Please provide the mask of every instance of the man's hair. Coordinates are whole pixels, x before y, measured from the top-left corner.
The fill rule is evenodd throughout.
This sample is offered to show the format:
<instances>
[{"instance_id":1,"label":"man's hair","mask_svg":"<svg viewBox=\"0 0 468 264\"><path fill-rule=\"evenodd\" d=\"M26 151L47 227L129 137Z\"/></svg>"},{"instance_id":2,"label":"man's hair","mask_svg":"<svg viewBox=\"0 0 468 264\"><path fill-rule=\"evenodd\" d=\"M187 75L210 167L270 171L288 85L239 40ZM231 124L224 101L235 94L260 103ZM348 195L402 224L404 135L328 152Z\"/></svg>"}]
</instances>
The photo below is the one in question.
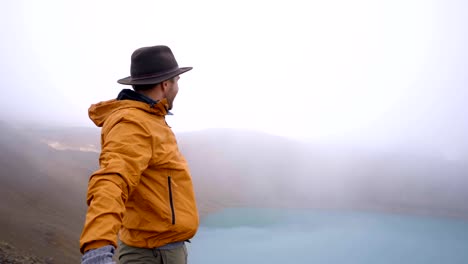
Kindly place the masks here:
<instances>
[{"instance_id":1,"label":"man's hair","mask_svg":"<svg viewBox=\"0 0 468 264\"><path fill-rule=\"evenodd\" d=\"M132 86L135 92L136 91L146 91L151 89L157 85L158 84L148 84L146 85L132 85Z\"/></svg>"},{"instance_id":2,"label":"man's hair","mask_svg":"<svg viewBox=\"0 0 468 264\"><path fill-rule=\"evenodd\" d=\"M156 83L157 84L153 84L137 85L132 85L134 91L146 91L151 89L160 83ZM169 81L173 83L174 82L176 77L174 77L172 78L164 81ZM163 82L159 82L161 83Z\"/></svg>"}]
</instances>

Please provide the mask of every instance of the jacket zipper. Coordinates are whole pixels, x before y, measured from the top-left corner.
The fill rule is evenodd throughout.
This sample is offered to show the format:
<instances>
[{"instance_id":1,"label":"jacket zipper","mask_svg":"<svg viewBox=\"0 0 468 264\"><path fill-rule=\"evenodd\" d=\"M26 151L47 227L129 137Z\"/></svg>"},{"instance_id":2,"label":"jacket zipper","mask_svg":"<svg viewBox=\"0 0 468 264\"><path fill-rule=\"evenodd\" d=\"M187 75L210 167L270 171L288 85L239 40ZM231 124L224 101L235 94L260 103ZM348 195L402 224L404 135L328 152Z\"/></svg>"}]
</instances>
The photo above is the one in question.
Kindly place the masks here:
<instances>
[{"instance_id":1,"label":"jacket zipper","mask_svg":"<svg viewBox=\"0 0 468 264\"><path fill-rule=\"evenodd\" d=\"M173 200L172 187L172 185L171 176L168 176L168 183L169 195L170 203L172 218L172 225L175 225L176 218L175 217L175 212Z\"/></svg>"}]
</instances>

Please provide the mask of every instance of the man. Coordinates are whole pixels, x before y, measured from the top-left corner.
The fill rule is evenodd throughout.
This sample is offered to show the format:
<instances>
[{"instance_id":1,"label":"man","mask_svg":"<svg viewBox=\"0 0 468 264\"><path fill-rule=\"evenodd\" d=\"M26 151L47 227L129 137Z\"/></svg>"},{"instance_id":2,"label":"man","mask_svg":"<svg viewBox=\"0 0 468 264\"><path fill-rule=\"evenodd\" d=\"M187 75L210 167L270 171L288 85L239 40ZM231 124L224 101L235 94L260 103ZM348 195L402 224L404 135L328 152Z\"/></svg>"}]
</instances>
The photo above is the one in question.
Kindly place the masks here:
<instances>
[{"instance_id":1,"label":"man","mask_svg":"<svg viewBox=\"0 0 468 264\"><path fill-rule=\"evenodd\" d=\"M178 91L179 75L192 69L191 67L179 67L171 50L166 46L154 46L137 49L131 56L131 76L118 80L119 84L132 85L134 90L125 89L120 92L117 99L101 102L90 107L89 114L91 120L101 129L101 141L100 168L92 174L89 181L87 197L88 210L80 241L80 249L83 254L82 264L114 263L112 259L117 243L117 232L119 236L119 259L121 264L130 263L164 263L172 264L187 263L187 253L185 242L195 235L199 222L191 178L186 161L178 149L176 139L171 129L165 121L165 116L169 114Z\"/></svg>"}]
</instances>

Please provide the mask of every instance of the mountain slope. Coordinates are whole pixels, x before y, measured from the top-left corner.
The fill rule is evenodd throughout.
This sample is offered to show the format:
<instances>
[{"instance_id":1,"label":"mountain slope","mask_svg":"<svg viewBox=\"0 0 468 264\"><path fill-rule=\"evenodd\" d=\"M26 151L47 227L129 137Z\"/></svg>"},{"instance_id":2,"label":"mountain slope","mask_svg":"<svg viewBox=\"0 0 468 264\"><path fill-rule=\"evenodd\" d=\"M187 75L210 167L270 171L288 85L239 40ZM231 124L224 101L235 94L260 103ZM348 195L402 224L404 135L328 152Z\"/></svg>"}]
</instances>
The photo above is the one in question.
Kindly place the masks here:
<instances>
[{"instance_id":1,"label":"mountain slope","mask_svg":"<svg viewBox=\"0 0 468 264\"><path fill-rule=\"evenodd\" d=\"M52 263L73 263L79 261L79 255L77 251L80 228L84 220L85 205L84 199L87 177L91 169L97 166L86 159L80 159L80 153L64 152L55 151L44 144L38 143L19 132L4 125L0 127L2 134L0 141L0 166L1 170L0 187L0 239L9 242L14 246L41 257L51 260L57 260Z\"/></svg>"}]
</instances>

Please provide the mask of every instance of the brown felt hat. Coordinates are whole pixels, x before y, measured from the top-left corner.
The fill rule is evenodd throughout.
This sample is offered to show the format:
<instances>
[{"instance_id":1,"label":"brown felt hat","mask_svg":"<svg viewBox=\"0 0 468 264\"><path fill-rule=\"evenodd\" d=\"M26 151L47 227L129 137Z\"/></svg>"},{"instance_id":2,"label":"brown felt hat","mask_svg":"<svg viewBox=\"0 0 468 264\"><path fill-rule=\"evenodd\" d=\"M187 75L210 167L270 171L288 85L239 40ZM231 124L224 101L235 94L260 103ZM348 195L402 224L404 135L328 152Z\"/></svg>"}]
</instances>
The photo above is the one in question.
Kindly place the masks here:
<instances>
[{"instance_id":1,"label":"brown felt hat","mask_svg":"<svg viewBox=\"0 0 468 264\"><path fill-rule=\"evenodd\" d=\"M179 67L177 62L170 48L162 45L147 47L140 48L134 51L131 57L131 76L118 80L118 83L126 85L141 85L156 84L172 78L192 69L192 67Z\"/></svg>"}]
</instances>

